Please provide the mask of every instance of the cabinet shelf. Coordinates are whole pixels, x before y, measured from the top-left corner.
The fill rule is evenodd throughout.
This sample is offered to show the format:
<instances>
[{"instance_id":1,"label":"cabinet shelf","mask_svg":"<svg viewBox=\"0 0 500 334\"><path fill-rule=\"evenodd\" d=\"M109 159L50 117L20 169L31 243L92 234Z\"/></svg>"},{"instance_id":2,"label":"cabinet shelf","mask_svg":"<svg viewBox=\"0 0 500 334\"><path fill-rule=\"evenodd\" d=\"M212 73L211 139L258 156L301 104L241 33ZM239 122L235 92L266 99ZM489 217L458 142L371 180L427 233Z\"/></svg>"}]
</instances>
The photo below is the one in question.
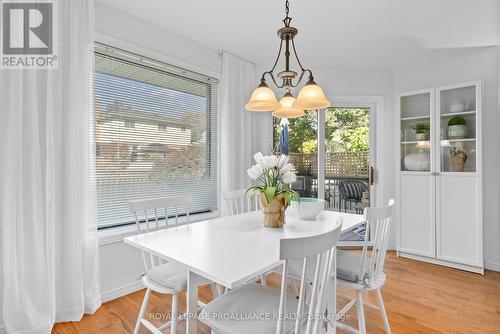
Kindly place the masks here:
<instances>
[{"instance_id":1,"label":"cabinet shelf","mask_svg":"<svg viewBox=\"0 0 500 334\"><path fill-rule=\"evenodd\" d=\"M417 120L430 119L430 116L417 116L413 117L407 117L401 118L401 121L412 121Z\"/></svg>"},{"instance_id":2,"label":"cabinet shelf","mask_svg":"<svg viewBox=\"0 0 500 334\"><path fill-rule=\"evenodd\" d=\"M441 140L441 143L446 142L450 142L448 143L455 142L471 142L476 141L476 138L464 138L462 139L445 139Z\"/></svg>"},{"instance_id":3,"label":"cabinet shelf","mask_svg":"<svg viewBox=\"0 0 500 334\"><path fill-rule=\"evenodd\" d=\"M404 145L411 144L416 144L420 143L425 144L430 144L430 141L403 141L400 143Z\"/></svg>"},{"instance_id":4,"label":"cabinet shelf","mask_svg":"<svg viewBox=\"0 0 500 334\"><path fill-rule=\"evenodd\" d=\"M449 113L445 113L441 114L442 119L443 118L459 116L475 115L476 113L476 111L462 111L464 112Z\"/></svg>"}]
</instances>

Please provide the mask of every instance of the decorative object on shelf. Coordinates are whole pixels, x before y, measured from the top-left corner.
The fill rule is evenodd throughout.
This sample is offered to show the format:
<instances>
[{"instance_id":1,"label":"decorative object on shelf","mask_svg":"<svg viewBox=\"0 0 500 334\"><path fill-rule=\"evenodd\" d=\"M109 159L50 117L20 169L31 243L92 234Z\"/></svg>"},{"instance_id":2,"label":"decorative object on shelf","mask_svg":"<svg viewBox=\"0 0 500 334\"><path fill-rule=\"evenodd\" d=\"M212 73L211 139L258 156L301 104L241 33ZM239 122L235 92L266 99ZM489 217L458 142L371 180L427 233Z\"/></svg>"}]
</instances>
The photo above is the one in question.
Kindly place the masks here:
<instances>
[{"instance_id":1,"label":"decorative object on shelf","mask_svg":"<svg viewBox=\"0 0 500 334\"><path fill-rule=\"evenodd\" d=\"M286 155L282 154L277 155L263 156L260 151L253 156L257 163L247 170L248 175L254 180L260 182L260 185L252 187L247 190L247 195L252 196L259 195L259 199L264 217L264 226L273 228L282 227L285 222L285 211L292 199L300 201L298 193L291 189L289 185L296 180L296 176L293 171L293 166Z\"/></svg>"},{"instance_id":2,"label":"decorative object on shelf","mask_svg":"<svg viewBox=\"0 0 500 334\"><path fill-rule=\"evenodd\" d=\"M463 172L467 156L465 152L464 146L461 144L460 145L450 146L449 149L450 153L453 172Z\"/></svg>"},{"instance_id":3,"label":"decorative object on shelf","mask_svg":"<svg viewBox=\"0 0 500 334\"><path fill-rule=\"evenodd\" d=\"M415 137L417 141L423 141L428 140L428 136L430 128L429 124L424 122L419 122L412 128L415 132Z\"/></svg>"},{"instance_id":4,"label":"decorative object on shelf","mask_svg":"<svg viewBox=\"0 0 500 334\"><path fill-rule=\"evenodd\" d=\"M430 143L426 141L420 141L416 146L419 152L409 154L404 157L404 163L406 170L413 171L426 171L430 170L430 154L428 150L424 150L430 148Z\"/></svg>"},{"instance_id":5,"label":"decorative object on shelf","mask_svg":"<svg viewBox=\"0 0 500 334\"><path fill-rule=\"evenodd\" d=\"M292 19L289 15L289 0L285 1L285 18L283 19L284 27L278 30L278 35L281 39L277 57L271 70L264 72L262 75L259 86L255 89L245 107L249 111L265 112L272 111L275 117L290 118L300 117L304 115L304 110L325 108L330 107L331 103L326 98L321 88L315 83L312 71L303 67L298 57L294 42L294 38L297 34L299 30L289 25ZM267 84L265 79L266 75L270 77L272 81L277 88L284 88L285 93L279 103L274 93ZM285 70L277 73L278 80L283 81L279 85L274 75L274 72L281 56L284 45ZM302 80L305 74L308 74L308 80L300 91L296 100L291 93L291 89L297 87ZM292 51L300 70L300 73L290 69L290 55ZM292 81L298 76L297 83Z\"/></svg>"},{"instance_id":6,"label":"decorative object on shelf","mask_svg":"<svg viewBox=\"0 0 500 334\"><path fill-rule=\"evenodd\" d=\"M466 122L465 118L459 116L451 118L448 122L448 139L464 139L467 135L467 125L466 127L467 122Z\"/></svg>"},{"instance_id":7,"label":"decorative object on shelf","mask_svg":"<svg viewBox=\"0 0 500 334\"><path fill-rule=\"evenodd\" d=\"M450 113L454 113L463 112L469 108L470 106L470 101L465 102L456 100L450 103L448 108L449 112Z\"/></svg>"},{"instance_id":8,"label":"decorative object on shelf","mask_svg":"<svg viewBox=\"0 0 500 334\"><path fill-rule=\"evenodd\" d=\"M295 199L291 201L291 205L295 212L297 216L302 219L309 220L315 220L320 213L324 208L325 204L325 200L316 198L305 197L301 197L299 201Z\"/></svg>"}]
</instances>

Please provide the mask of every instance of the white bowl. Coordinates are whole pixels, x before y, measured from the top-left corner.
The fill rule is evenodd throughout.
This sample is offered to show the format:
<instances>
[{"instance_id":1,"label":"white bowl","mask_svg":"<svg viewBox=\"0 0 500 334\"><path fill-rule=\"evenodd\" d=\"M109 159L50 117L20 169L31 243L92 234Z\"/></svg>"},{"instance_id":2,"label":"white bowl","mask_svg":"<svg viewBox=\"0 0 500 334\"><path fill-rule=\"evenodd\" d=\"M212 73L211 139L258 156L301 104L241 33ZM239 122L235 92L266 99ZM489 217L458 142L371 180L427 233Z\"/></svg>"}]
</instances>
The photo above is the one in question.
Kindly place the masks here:
<instances>
[{"instance_id":1,"label":"white bowl","mask_svg":"<svg viewBox=\"0 0 500 334\"><path fill-rule=\"evenodd\" d=\"M320 213L324 208L325 203L324 199L300 197L300 204L298 201L294 200L291 201L291 205L295 212L298 217L302 219L309 220L315 220Z\"/></svg>"}]
</instances>

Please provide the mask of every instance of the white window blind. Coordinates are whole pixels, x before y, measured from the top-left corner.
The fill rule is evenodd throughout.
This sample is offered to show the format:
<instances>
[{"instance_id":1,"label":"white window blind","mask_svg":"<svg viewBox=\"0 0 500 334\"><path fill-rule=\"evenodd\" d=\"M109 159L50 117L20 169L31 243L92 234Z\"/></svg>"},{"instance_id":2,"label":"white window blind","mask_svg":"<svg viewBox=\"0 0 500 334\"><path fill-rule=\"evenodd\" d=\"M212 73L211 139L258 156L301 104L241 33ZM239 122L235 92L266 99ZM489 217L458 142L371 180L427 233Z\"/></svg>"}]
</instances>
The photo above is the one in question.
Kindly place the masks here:
<instances>
[{"instance_id":1,"label":"white window blind","mask_svg":"<svg viewBox=\"0 0 500 334\"><path fill-rule=\"evenodd\" d=\"M193 204L189 210L191 214L214 211L217 207L216 138L216 110L217 80L186 70L131 53L101 44L95 44L95 80L94 84L97 202L97 216L99 229L134 222L128 207L128 200L165 196L188 195L193 196Z\"/></svg>"}]
</instances>

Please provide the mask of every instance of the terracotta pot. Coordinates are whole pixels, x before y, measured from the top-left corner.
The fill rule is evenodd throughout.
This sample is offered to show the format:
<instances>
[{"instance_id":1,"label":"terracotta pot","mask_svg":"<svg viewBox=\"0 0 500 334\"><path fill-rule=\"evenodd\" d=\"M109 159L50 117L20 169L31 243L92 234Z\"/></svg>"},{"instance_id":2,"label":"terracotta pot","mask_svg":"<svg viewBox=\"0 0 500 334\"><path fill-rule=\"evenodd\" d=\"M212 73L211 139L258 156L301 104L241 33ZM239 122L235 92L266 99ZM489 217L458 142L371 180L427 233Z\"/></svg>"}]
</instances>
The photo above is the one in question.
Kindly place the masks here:
<instances>
[{"instance_id":1,"label":"terracotta pot","mask_svg":"<svg viewBox=\"0 0 500 334\"><path fill-rule=\"evenodd\" d=\"M283 197L274 198L271 203L268 203L266 195L262 192L260 195L260 203L264 217L264 226L272 228L278 228L283 226L285 222L285 211L287 206Z\"/></svg>"},{"instance_id":2,"label":"terracotta pot","mask_svg":"<svg viewBox=\"0 0 500 334\"><path fill-rule=\"evenodd\" d=\"M452 168L454 172L463 172L466 159L467 159L467 156L463 152L454 156L451 160L452 164Z\"/></svg>"}]
</instances>

